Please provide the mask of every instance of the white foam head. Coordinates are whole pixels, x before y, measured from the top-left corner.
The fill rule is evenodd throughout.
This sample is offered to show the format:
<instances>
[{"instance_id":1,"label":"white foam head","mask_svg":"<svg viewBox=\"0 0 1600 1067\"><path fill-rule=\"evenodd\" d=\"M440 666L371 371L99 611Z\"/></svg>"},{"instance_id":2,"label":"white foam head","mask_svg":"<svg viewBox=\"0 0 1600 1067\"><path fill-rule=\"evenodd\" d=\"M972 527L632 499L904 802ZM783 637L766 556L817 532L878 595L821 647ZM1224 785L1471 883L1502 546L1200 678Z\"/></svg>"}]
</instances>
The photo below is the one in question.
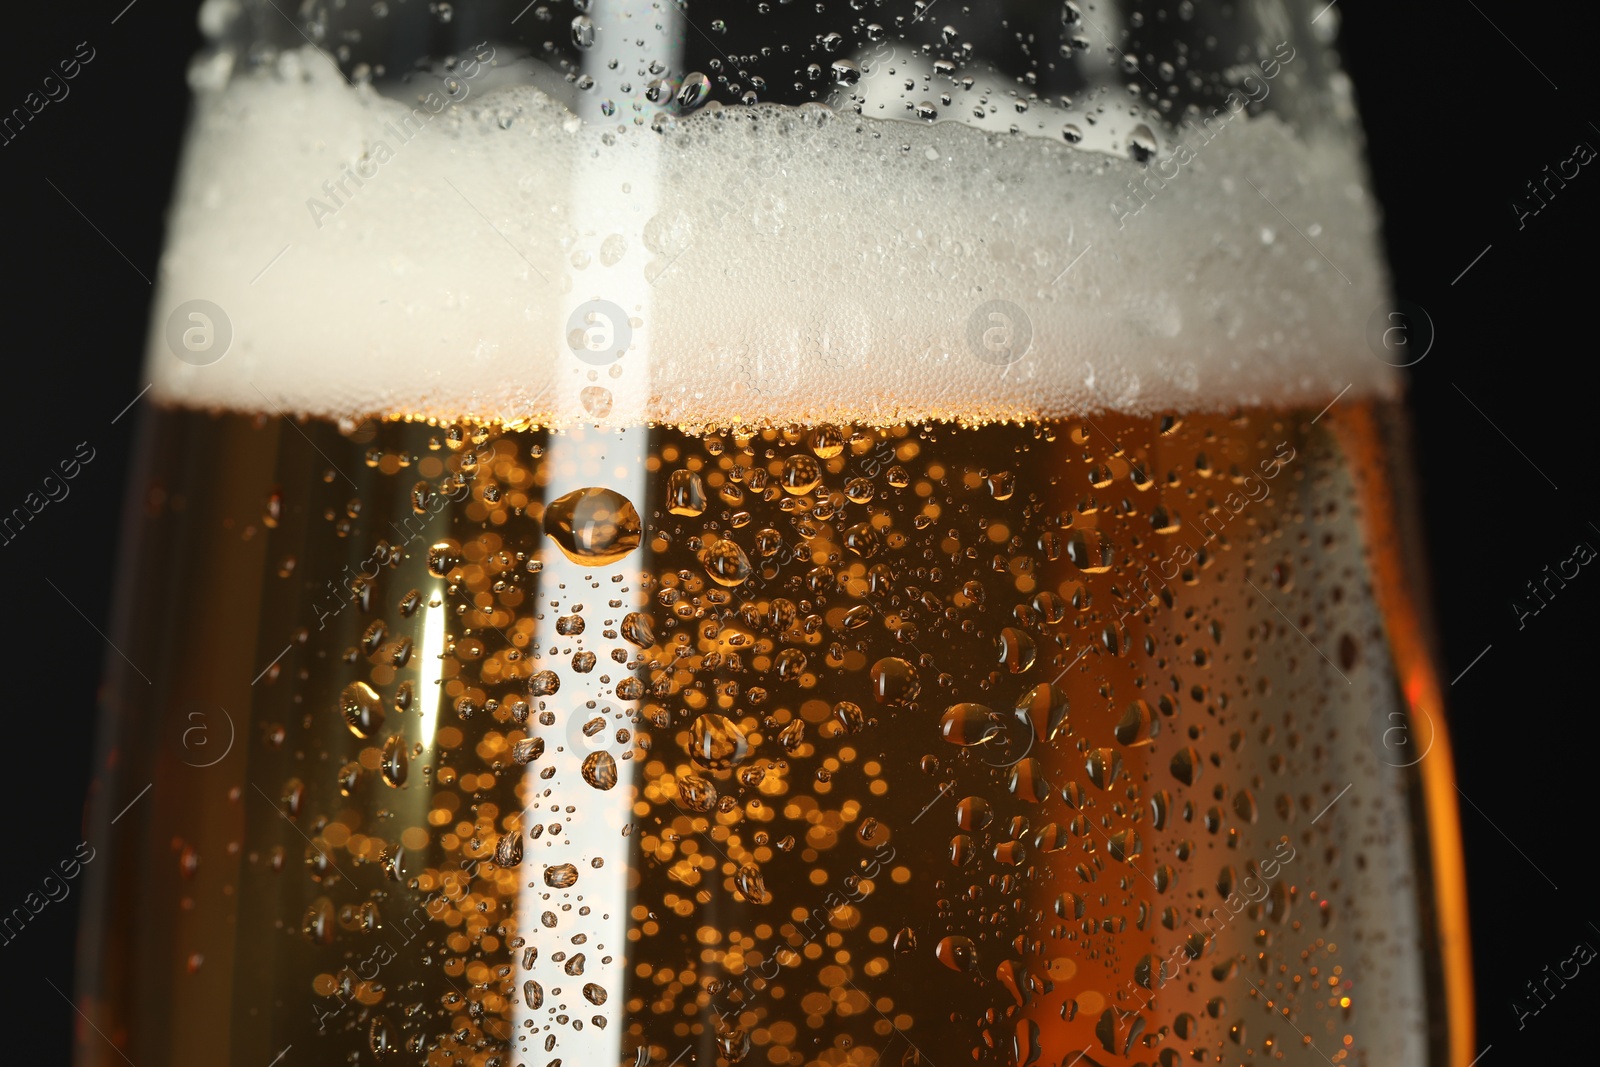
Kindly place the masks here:
<instances>
[{"instance_id":1,"label":"white foam head","mask_svg":"<svg viewBox=\"0 0 1600 1067\"><path fill-rule=\"evenodd\" d=\"M1354 147L1345 139L1304 139L1275 117L1226 113L1150 167L1043 136L859 117L820 106L709 108L657 132L645 125L584 123L553 98L527 86L470 92L459 105L405 104L346 84L324 58L308 51L283 55L274 70L230 77L199 90L152 318L149 370L158 398L173 403L342 417L382 414L545 423L664 421L698 426L760 421L1040 418L1107 409L1134 412L1325 402L1341 390L1392 392L1396 377L1363 343L1365 322L1386 297L1374 209ZM223 311L233 339L221 360L174 355L172 312L196 299Z\"/></svg>"}]
</instances>

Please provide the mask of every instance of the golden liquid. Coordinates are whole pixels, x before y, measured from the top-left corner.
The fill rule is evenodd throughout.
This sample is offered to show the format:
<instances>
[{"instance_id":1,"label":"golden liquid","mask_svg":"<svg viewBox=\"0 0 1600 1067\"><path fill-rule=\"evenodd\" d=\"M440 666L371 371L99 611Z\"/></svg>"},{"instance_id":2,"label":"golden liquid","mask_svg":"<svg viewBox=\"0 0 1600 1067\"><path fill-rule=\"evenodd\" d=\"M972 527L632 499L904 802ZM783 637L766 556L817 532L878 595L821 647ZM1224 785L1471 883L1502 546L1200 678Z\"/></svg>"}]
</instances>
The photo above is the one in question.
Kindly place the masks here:
<instances>
[{"instance_id":1,"label":"golden liquid","mask_svg":"<svg viewBox=\"0 0 1600 1067\"><path fill-rule=\"evenodd\" d=\"M151 422L113 668L96 831L107 844L85 939L80 1064L200 1064L315 1064L914 1064L1443 1063L1465 1033L1464 957L1439 708L1378 466L1391 413L1347 400L1333 409L1154 418L1107 415L1028 426L810 427L704 435L664 429L589 436L373 420L357 427L160 409Z\"/></svg>"}]
</instances>

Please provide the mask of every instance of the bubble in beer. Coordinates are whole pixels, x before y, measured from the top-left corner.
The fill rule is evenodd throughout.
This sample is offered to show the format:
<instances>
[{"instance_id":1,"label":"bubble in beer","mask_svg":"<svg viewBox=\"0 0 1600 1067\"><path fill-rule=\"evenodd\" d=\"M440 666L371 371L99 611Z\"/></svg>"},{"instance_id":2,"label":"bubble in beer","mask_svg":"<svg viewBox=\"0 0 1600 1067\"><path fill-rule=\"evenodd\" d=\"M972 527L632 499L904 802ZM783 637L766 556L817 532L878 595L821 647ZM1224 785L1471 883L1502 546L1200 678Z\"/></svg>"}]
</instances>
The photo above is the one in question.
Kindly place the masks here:
<instances>
[{"instance_id":1,"label":"bubble in beer","mask_svg":"<svg viewBox=\"0 0 1600 1067\"><path fill-rule=\"evenodd\" d=\"M641 535L640 518L631 501L614 491L601 487L590 487L568 493L551 502L545 511L544 530L573 564L605 566L620 561L639 546Z\"/></svg>"}]
</instances>

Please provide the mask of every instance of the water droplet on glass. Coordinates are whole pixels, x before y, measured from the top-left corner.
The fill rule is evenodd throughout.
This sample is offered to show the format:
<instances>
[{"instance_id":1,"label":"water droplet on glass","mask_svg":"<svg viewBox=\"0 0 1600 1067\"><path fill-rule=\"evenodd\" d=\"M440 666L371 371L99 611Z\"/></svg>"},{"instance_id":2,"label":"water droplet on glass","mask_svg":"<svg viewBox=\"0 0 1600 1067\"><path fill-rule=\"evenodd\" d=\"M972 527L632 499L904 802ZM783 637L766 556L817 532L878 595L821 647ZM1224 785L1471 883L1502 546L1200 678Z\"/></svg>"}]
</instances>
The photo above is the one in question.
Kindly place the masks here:
<instances>
[{"instance_id":1,"label":"water droplet on glass","mask_svg":"<svg viewBox=\"0 0 1600 1067\"><path fill-rule=\"evenodd\" d=\"M735 874L735 885L739 893L752 903L759 904L768 904L774 898L765 885L761 870L756 865L747 863L741 866Z\"/></svg>"},{"instance_id":2,"label":"water droplet on glass","mask_svg":"<svg viewBox=\"0 0 1600 1067\"><path fill-rule=\"evenodd\" d=\"M965 971L977 965L977 951L972 941L964 936L950 935L941 939L935 950L936 958L947 967L958 972Z\"/></svg>"},{"instance_id":3,"label":"water droplet on glass","mask_svg":"<svg viewBox=\"0 0 1600 1067\"><path fill-rule=\"evenodd\" d=\"M983 744L996 737L1002 729L999 717L989 708L983 705L969 702L952 705L944 712L940 722L940 732L945 741L964 747Z\"/></svg>"},{"instance_id":4,"label":"water droplet on glass","mask_svg":"<svg viewBox=\"0 0 1600 1067\"><path fill-rule=\"evenodd\" d=\"M367 739L380 729L384 721L383 704L377 693L365 682L358 681L349 684L342 690L340 698L340 710L347 725L356 738Z\"/></svg>"},{"instance_id":5,"label":"water droplet on glass","mask_svg":"<svg viewBox=\"0 0 1600 1067\"><path fill-rule=\"evenodd\" d=\"M1149 126L1140 123L1129 135L1129 154L1136 162L1147 163L1158 152L1159 144Z\"/></svg>"},{"instance_id":6,"label":"water droplet on glass","mask_svg":"<svg viewBox=\"0 0 1600 1067\"><path fill-rule=\"evenodd\" d=\"M709 811L716 805L717 791L714 785L705 779L695 775L685 775L678 780L679 797L684 806L692 810L704 812Z\"/></svg>"},{"instance_id":7,"label":"water droplet on glass","mask_svg":"<svg viewBox=\"0 0 1600 1067\"><path fill-rule=\"evenodd\" d=\"M677 469L669 476L666 497L668 508L671 514L689 517L697 517L704 512L706 505L704 486L699 473L686 469Z\"/></svg>"},{"instance_id":8,"label":"water droplet on glass","mask_svg":"<svg viewBox=\"0 0 1600 1067\"><path fill-rule=\"evenodd\" d=\"M723 538L699 551L699 559L709 576L720 585L730 588L736 587L749 578L752 568L749 559L741 547L730 538Z\"/></svg>"},{"instance_id":9,"label":"water droplet on glass","mask_svg":"<svg viewBox=\"0 0 1600 1067\"><path fill-rule=\"evenodd\" d=\"M711 89L710 79L704 73L694 72L687 75L679 89L676 97L679 108L685 112L694 110L703 104L709 96Z\"/></svg>"},{"instance_id":10,"label":"water droplet on glass","mask_svg":"<svg viewBox=\"0 0 1600 1067\"><path fill-rule=\"evenodd\" d=\"M370 1049L377 1060L386 1060L400 1051L401 1036L399 1032L385 1015L377 1015L371 1022L368 1035Z\"/></svg>"},{"instance_id":11,"label":"water droplet on glass","mask_svg":"<svg viewBox=\"0 0 1600 1067\"><path fill-rule=\"evenodd\" d=\"M698 765L712 769L726 769L743 760L748 755L749 745L742 731L727 717L713 712L699 715L691 727L689 755Z\"/></svg>"},{"instance_id":12,"label":"water droplet on glass","mask_svg":"<svg viewBox=\"0 0 1600 1067\"><path fill-rule=\"evenodd\" d=\"M920 684L915 666L900 657L886 657L873 664L870 674L875 702L882 704L900 704L912 701L920 691Z\"/></svg>"},{"instance_id":13,"label":"water droplet on glass","mask_svg":"<svg viewBox=\"0 0 1600 1067\"><path fill-rule=\"evenodd\" d=\"M544 515L544 529L573 563L604 565L619 561L639 546L641 537L640 519L632 501L607 488L591 487L566 494L551 502Z\"/></svg>"},{"instance_id":14,"label":"water droplet on glass","mask_svg":"<svg viewBox=\"0 0 1600 1067\"><path fill-rule=\"evenodd\" d=\"M394 734L385 742L381 760L381 776L388 785L398 788L404 785L407 777L409 760L403 735Z\"/></svg>"},{"instance_id":15,"label":"water droplet on glass","mask_svg":"<svg viewBox=\"0 0 1600 1067\"><path fill-rule=\"evenodd\" d=\"M609 790L617 784L618 774L615 758L607 751L597 751L589 754L584 760L582 766L582 774L586 782L594 788L601 790Z\"/></svg>"},{"instance_id":16,"label":"water droplet on glass","mask_svg":"<svg viewBox=\"0 0 1600 1067\"><path fill-rule=\"evenodd\" d=\"M523 856L523 846L520 832L509 831L501 835L495 850L494 861L497 866L508 869L517 867L521 863Z\"/></svg>"},{"instance_id":17,"label":"water droplet on glass","mask_svg":"<svg viewBox=\"0 0 1600 1067\"><path fill-rule=\"evenodd\" d=\"M564 863L545 867L543 878L546 885L552 888L562 889L569 888L578 881L578 870L573 864Z\"/></svg>"}]
</instances>

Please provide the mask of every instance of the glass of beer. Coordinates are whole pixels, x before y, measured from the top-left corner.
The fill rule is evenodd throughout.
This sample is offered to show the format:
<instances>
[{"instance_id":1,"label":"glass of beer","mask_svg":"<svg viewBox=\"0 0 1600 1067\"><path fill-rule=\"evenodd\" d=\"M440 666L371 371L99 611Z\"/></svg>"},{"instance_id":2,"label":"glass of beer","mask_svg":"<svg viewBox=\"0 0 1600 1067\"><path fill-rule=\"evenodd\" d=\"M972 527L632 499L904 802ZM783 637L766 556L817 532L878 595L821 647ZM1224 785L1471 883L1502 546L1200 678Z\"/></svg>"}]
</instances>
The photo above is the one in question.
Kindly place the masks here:
<instances>
[{"instance_id":1,"label":"glass of beer","mask_svg":"<svg viewBox=\"0 0 1600 1067\"><path fill-rule=\"evenodd\" d=\"M1449 754L1418 567L1387 287L1350 87L1332 50L1338 9L1315 2L823 2L207 0L198 14L209 44L190 69L195 103L149 330L148 380L88 834L98 856L82 944L80 1066L419 1064L440 1067L1323 1064L1465 1066L1472 1042L1464 898Z\"/></svg>"}]
</instances>

